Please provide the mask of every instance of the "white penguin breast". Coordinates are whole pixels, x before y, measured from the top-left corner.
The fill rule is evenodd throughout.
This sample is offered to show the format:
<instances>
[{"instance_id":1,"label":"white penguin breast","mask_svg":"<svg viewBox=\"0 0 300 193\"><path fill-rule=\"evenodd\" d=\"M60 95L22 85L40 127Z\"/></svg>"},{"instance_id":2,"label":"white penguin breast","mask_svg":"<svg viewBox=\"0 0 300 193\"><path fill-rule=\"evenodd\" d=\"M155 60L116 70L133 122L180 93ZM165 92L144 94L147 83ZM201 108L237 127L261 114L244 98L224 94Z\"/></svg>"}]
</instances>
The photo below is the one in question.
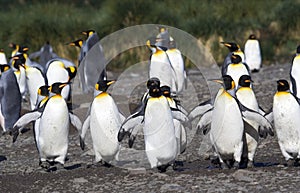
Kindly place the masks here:
<instances>
[{"instance_id":1,"label":"white penguin breast","mask_svg":"<svg viewBox=\"0 0 300 193\"><path fill-rule=\"evenodd\" d=\"M299 105L295 99L291 94L281 94L277 95L277 93L274 97L273 105L273 109L274 123L275 128L279 142L283 144L284 146L289 148L291 149L293 148L298 150L300 147L300 119L295 117L300 117L300 109Z\"/></svg>"},{"instance_id":2,"label":"white penguin breast","mask_svg":"<svg viewBox=\"0 0 300 193\"><path fill-rule=\"evenodd\" d=\"M230 94L224 92L215 101L213 113L212 117L211 130L210 135L212 142L220 148L228 150L233 149L233 147L241 141L243 132L243 122L240 110L234 98L228 95Z\"/></svg>"}]
</instances>

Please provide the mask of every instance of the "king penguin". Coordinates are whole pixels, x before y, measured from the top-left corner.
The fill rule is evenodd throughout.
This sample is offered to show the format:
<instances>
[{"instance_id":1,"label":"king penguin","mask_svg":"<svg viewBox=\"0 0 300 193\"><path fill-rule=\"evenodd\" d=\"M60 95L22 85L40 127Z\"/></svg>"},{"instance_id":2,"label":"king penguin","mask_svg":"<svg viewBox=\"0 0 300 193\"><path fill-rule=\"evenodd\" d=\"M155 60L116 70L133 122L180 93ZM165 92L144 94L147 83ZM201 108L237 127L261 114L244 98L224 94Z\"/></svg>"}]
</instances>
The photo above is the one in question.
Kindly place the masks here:
<instances>
[{"instance_id":1,"label":"king penguin","mask_svg":"<svg viewBox=\"0 0 300 193\"><path fill-rule=\"evenodd\" d=\"M26 101L27 85L26 81L26 77L25 62L23 64L21 60L16 60L12 59L11 64L11 66L15 69L14 72L15 75L18 83L21 95L23 100ZM15 58L17 58L16 56Z\"/></svg>"},{"instance_id":2,"label":"king penguin","mask_svg":"<svg viewBox=\"0 0 300 193\"><path fill-rule=\"evenodd\" d=\"M174 39L171 39L169 42L169 47L166 53L169 59L171 65L174 70L175 74L175 78L176 82L175 83L177 86L176 95L180 94L187 86L187 79L186 81L187 76L186 74L185 67L182 55L179 49L176 48L176 43Z\"/></svg>"},{"instance_id":3,"label":"king penguin","mask_svg":"<svg viewBox=\"0 0 300 193\"><path fill-rule=\"evenodd\" d=\"M62 90L68 83L57 82L53 84L49 87L49 91L53 94L42 106L42 110L36 110L22 116L15 126L16 131L23 127L30 122L38 120L38 128L35 128L35 136L40 159L40 166L48 170L51 165L58 163L62 166L64 165L66 159L68 147L69 124L72 123L79 132L82 126L80 119L76 115L69 113L66 102L61 95Z\"/></svg>"},{"instance_id":4,"label":"king penguin","mask_svg":"<svg viewBox=\"0 0 300 193\"><path fill-rule=\"evenodd\" d=\"M299 129L300 121L300 111L299 100L290 92L289 87L289 83L285 80L277 80L277 91L273 98L273 117L275 130L277 134L278 142L282 153L288 165L292 165L293 161L298 162L300 158L300 127Z\"/></svg>"},{"instance_id":5,"label":"king penguin","mask_svg":"<svg viewBox=\"0 0 300 193\"><path fill-rule=\"evenodd\" d=\"M253 91L250 86L252 81L250 76L248 75L242 75L239 80L239 87L236 92L236 96L240 103L249 109L259 112L260 111L258 103L255 95ZM247 167L253 167L253 163L256 150L258 144L259 136L258 132L259 124L255 121L244 118L245 122L244 123L244 128L246 135L246 141L247 149L247 156L243 154L243 159L248 159L248 162Z\"/></svg>"},{"instance_id":6,"label":"king penguin","mask_svg":"<svg viewBox=\"0 0 300 193\"><path fill-rule=\"evenodd\" d=\"M237 89L239 80L242 75L250 75L248 66L246 64L242 63L242 60L240 56L238 55L232 54L231 57L231 64L228 65L226 71L225 69L225 74L231 76L235 83Z\"/></svg>"},{"instance_id":7,"label":"king penguin","mask_svg":"<svg viewBox=\"0 0 300 193\"><path fill-rule=\"evenodd\" d=\"M224 75L223 80L217 79L213 81L223 84L224 88L221 88L221 93L217 95L217 98L215 99L213 111L211 115L212 120L211 121L210 139L214 150L218 157L222 168L228 168L232 167L239 168L239 163L240 163L243 150L243 143L244 125L243 118L245 118L256 121L260 124L262 128L260 132L273 134L272 127L270 123L260 114L245 107L235 98L235 83L233 79L228 75Z\"/></svg>"},{"instance_id":8,"label":"king penguin","mask_svg":"<svg viewBox=\"0 0 300 193\"><path fill-rule=\"evenodd\" d=\"M41 86L46 85L47 85L47 80L44 74L40 68L34 66L30 66L26 65L26 59L27 55L25 54L17 54L19 55L15 55L12 59L15 60L14 62L21 65L20 69L25 66L26 84L28 90L30 101L31 110L34 110L37 104L37 96L38 90ZM22 83L21 85L25 83L19 82Z\"/></svg>"},{"instance_id":9,"label":"king penguin","mask_svg":"<svg viewBox=\"0 0 300 193\"><path fill-rule=\"evenodd\" d=\"M22 102L21 96L16 78L13 71L8 64L2 64L4 65L0 65L0 70L1 72L0 79L0 123L4 133L10 132L13 127L13 126L18 119L19 119L21 111L21 100Z\"/></svg>"},{"instance_id":10,"label":"king penguin","mask_svg":"<svg viewBox=\"0 0 300 193\"><path fill-rule=\"evenodd\" d=\"M7 61L6 56L3 49L0 49L0 64L7 64Z\"/></svg>"},{"instance_id":11,"label":"king penguin","mask_svg":"<svg viewBox=\"0 0 300 193\"><path fill-rule=\"evenodd\" d=\"M70 82L75 76L77 72L77 70L75 66L66 66L64 61L59 59L53 59L48 62L46 66L46 77L49 85L53 84L56 82ZM70 103L71 99L71 85L69 84L63 88L62 93L61 93L64 99Z\"/></svg>"},{"instance_id":12,"label":"king penguin","mask_svg":"<svg viewBox=\"0 0 300 193\"><path fill-rule=\"evenodd\" d=\"M251 72L259 72L259 71L261 67L262 60L261 53L260 44L258 40L254 34L251 34L245 44L244 47L245 63L248 65Z\"/></svg>"},{"instance_id":13,"label":"king penguin","mask_svg":"<svg viewBox=\"0 0 300 193\"><path fill-rule=\"evenodd\" d=\"M171 90L172 93L176 93L177 88L176 81L175 71L174 70L170 63L170 61L166 53L166 48L157 46L155 45L156 41L156 38L150 38L146 43L152 52L150 59L149 72L149 78L155 77L159 79L160 81L160 85L163 86L168 86L172 89Z\"/></svg>"},{"instance_id":14,"label":"king penguin","mask_svg":"<svg viewBox=\"0 0 300 193\"><path fill-rule=\"evenodd\" d=\"M236 54L234 55L239 55L241 58L243 64L245 61L245 56L243 52L238 44L233 42L220 42L229 49L229 52L225 58L221 69L222 76L226 75L226 70L228 65L232 63L231 59L231 55Z\"/></svg>"},{"instance_id":15,"label":"king penguin","mask_svg":"<svg viewBox=\"0 0 300 193\"><path fill-rule=\"evenodd\" d=\"M178 155L183 153L186 149L187 143L187 135L186 130L182 123L178 120L174 118L173 120L174 124L176 140L177 140L177 145ZM179 107L177 103L171 96L171 92L170 88L166 86L162 86L161 89L163 96L165 96L167 99L171 108L171 109L175 110L180 111L182 112L182 116L187 116L187 113L182 107L180 108ZM180 109L181 109L186 113L183 113Z\"/></svg>"},{"instance_id":16,"label":"king penguin","mask_svg":"<svg viewBox=\"0 0 300 193\"><path fill-rule=\"evenodd\" d=\"M93 149L95 154L95 162L97 163L101 161L106 164L111 164L114 160L118 161L118 157L120 149L120 145L117 138L118 132L122 122L124 120L113 98L107 92L108 87L116 81L111 81L107 80L103 81L99 81L95 86L96 90L100 91L100 94L97 95L92 102L90 112L85 121L83 125L81 136L81 148L84 149L84 138L88 128L91 128L91 133L93 145Z\"/></svg>"},{"instance_id":17,"label":"king penguin","mask_svg":"<svg viewBox=\"0 0 300 193\"><path fill-rule=\"evenodd\" d=\"M290 70L291 89L292 93L298 98L300 98L300 44L297 48L296 53L293 57L292 60L292 62Z\"/></svg>"}]
</instances>

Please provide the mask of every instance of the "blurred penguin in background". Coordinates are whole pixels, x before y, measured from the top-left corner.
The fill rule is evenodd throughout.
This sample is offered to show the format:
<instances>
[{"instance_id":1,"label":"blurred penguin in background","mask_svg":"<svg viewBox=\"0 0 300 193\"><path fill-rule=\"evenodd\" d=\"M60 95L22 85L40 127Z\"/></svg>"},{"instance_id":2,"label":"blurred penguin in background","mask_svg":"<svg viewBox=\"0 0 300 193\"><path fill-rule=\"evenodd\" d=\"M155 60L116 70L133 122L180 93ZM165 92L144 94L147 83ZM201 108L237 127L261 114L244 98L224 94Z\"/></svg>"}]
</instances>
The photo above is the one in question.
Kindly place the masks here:
<instances>
[{"instance_id":1,"label":"blurred penguin in background","mask_svg":"<svg viewBox=\"0 0 300 193\"><path fill-rule=\"evenodd\" d=\"M298 98L300 98L300 45L297 47L296 54L293 56L292 61L290 72L291 86L291 90L294 95Z\"/></svg>"},{"instance_id":2,"label":"blurred penguin in background","mask_svg":"<svg viewBox=\"0 0 300 193\"><path fill-rule=\"evenodd\" d=\"M259 72L259 71L261 67L262 60L261 53L260 44L258 40L254 34L251 34L245 44L244 51L245 57L245 61L246 63L249 67L251 71L252 72Z\"/></svg>"},{"instance_id":3,"label":"blurred penguin in background","mask_svg":"<svg viewBox=\"0 0 300 193\"><path fill-rule=\"evenodd\" d=\"M53 52L53 49L48 40L41 48L39 51L34 52L29 55L29 58L32 59L40 57L39 58L39 64L40 64L45 67L48 61L54 58L58 57L58 55L57 54Z\"/></svg>"}]
</instances>

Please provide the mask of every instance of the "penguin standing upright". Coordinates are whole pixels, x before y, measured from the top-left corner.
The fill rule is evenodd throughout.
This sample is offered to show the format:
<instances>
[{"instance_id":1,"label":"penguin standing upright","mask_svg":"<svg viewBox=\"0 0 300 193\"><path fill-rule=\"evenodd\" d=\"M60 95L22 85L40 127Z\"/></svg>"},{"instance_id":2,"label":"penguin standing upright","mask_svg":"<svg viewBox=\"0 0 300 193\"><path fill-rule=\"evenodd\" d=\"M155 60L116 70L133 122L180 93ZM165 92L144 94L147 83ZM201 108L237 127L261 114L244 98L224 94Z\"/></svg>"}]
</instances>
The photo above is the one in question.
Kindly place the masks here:
<instances>
[{"instance_id":1,"label":"penguin standing upright","mask_svg":"<svg viewBox=\"0 0 300 193\"><path fill-rule=\"evenodd\" d=\"M46 66L47 71L46 72L46 77L49 85L50 85L56 82L70 82L76 75L77 71L76 67L72 65L70 66L66 66L64 61L59 59L53 59L48 62ZM70 103L67 105L71 105L71 85L69 84L63 88L62 93L61 93L64 99Z\"/></svg>"},{"instance_id":2,"label":"penguin standing upright","mask_svg":"<svg viewBox=\"0 0 300 193\"><path fill-rule=\"evenodd\" d=\"M45 67L48 61L54 58L57 58L58 56L57 54L53 52L53 49L48 40L41 48L39 51L34 52L29 55L29 57L30 59L39 58L39 64L40 64L44 67Z\"/></svg>"},{"instance_id":3,"label":"penguin standing upright","mask_svg":"<svg viewBox=\"0 0 300 193\"><path fill-rule=\"evenodd\" d=\"M238 168L240 163L243 150L243 143L244 127L243 118L245 118L256 121L260 124L262 128L260 132L264 134L268 133L273 134L271 124L261 115L257 112L248 109L240 104L240 103L235 97L235 84L233 79L229 75L225 75L222 80L213 80L216 82L224 84L224 88L221 88L221 92L215 100L214 105L213 111L211 115L212 120L211 121L210 139L214 150L218 157L222 168L232 167Z\"/></svg>"},{"instance_id":4,"label":"penguin standing upright","mask_svg":"<svg viewBox=\"0 0 300 193\"><path fill-rule=\"evenodd\" d=\"M25 100L27 91L26 74L25 65L25 61L23 64L21 60L14 60L14 58L11 62L12 67L17 70L14 71L14 72L18 83L21 95L23 100Z\"/></svg>"},{"instance_id":5,"label":"penguin standing upright","mask_svg":"<svg viewBox=\"0 0 300 193\"><path fill-rule=\"evenodd\" d=\"M41 109L38 109L28 114L23 115L20 119L16 124L14 130L18 131L19 129L23 127L30 122L38 120L39 124L34 124L39 127L35 129L35 136L40 159L40 166L48 170L51 165L58 163L64 165L66 159L68 147L68 143L69 127L70 122L74 125L79 132L81 129L81 122L78 117L69 112L67 106L66 102L61 95L62 90L68 83L57 82L51 85L49 89L54 95L49 98L44 104ZM25 122L23 117L27 120Z\"/></svg>"},{"instance_id":6,"label":"penguin standing upright","mask_svg":"<svg viewBox=\"0 0 300 193\"><path fill-rule=\"evenodd\" d=\"M245 61L245 56L243 52L240 48L240 47L237 43L231 42L221 42L222 44L228 48L230 52L227 55L224 60L221 70L222 76L226 75L226 70L228 65L232 63L231 56L231 55L235 54L233 55L239 55L241 58L241 62L244 63Z\"/></svg>"},{"instance_id":7,"label":"penguin standing upright","mask_svg":"<svg viewBox=\"0 0 300 193\"><path fill-rule=\"evenodd\" d=\"M38 90L41 86L46 85L47 85L47 80L41 69L37 67L33 66L26 65L26 54L18 54L13 57L14 63L17 64L21 63L21 65L20 70L23 67L25 67L26 80L26 85L28 89L30 101L31 110L34 110L36 106L38 101L37 100ZM21 85L25 83L19 82L22 83Z\"/></svg>"},{"instance_id":8,"label":"penguin standing upright","mask_svg":"<svg viewBox=\"0 0 300 193\"><path fill-rule=\"evenodd\" d=\"M175 160L178 151L177 148L177 143L176 139L173 119L169 104L166 98L161 93L160 87L154 86L150 86L149 93L150 97L147 102L145 110L144 121L144 128L145 150L152 169L157 166L160 171L165 171L168 165Z\"/></svg>"},{"instance_id":9,"label":"penguin standing upright","mask_svg":"<svg viewBox=\"0 0 300 193\"><path fill-rule=\"evenodd\" d=\"M187 144L187 135L186 130L182 123L178 120L174 118L173 117L175 133L177 144L178 155L184 152L186 148ZM172 110L173 109L179 111L181 111L180 110L177 103L176 102L172 97L171 99L171 93L170 88L166 86L162 86L161 89L163 96L165 96L167 99ZM183 116L186 116L187 112L185 115L183 112Z\"/></svg>"},{"instance_id":10,"label":"penguin standing upright","mask_svg":"<svg viewBox=\"0 0 300 193\"><path fill-rule=\"evenodd\" d=\"M151 58L150 56L149 74L149 78L155 77L159 79L160 81L160 85L163 86L168 86L171 88L171 92L177 93L176 92L177 88L176 87L176 78L174 70L171 65L168 57L165 51L167 49L163 47L159 47L155 45L156 41L156 39L154 38L150 38L147 42L147 46L151 49L152 53Z\"/></svg>"},{"instance_id":11,"label":"penguin standing upright","mask_svg":"<svg viewBox=\"0 0 300 193\"><path fill-rule=\"evenodd\" d=\"M245 63L248 65L251 72L259 72L261 65L262 61L260 45L259 42L254 34L251 34L246 42L244 47Z\"/></svg>"},{"instance_id":12,"label":"penguin standing upright","mask_svg":"<svg viewBox=\"0 0 300 193\"><path fill-rule=\"evenodd\" d=\"M95 156L95 161L98 162L102 161L107 164L111 164L114 159L118 161L118 157L120 149L120 145L117 138L118 132L120 127L123 120L118 108L113 99L107 92L108 87L116 81L103 80L105 81L100 81L95 85L95 89L102 92L96 96L92 102L90 112L85 121L83 125L81 136L81 148L84 149L84 138L88 128L90 128Z\"/></svg>"},{"instance_id":13,"label":"penguin standing upright","mask_svg":"<svg viewBox=\"0 0 300 193\"><path fill-rule=\"evenodd\" d=\"M288 165L292 165L293 161L298 162L300 158L300 127L299 129L300 121L300 110L299 101L290 91L288 82L285 80L277 80L277 91L273 99L273 114L275 130L278 138L278 142L282 153Z\"/></svg>"},{"instance_id":14,"label":"penguin standing upright","mask_svg":"<svg viewBox=\"0 0 300 193\"><path fill-rule=\"evenodd\" d=\"M166 52L167 55L169 59L171 65L174 70L175 74L175 78L176 82L175 83L177 86L176 94L180 94L183 90L184 89L186 89L187 82L186 81L187 76L186 74L185 67L181 52L176 48L176 44L175 40L171 39L169 43L169 48Z\"/></svg>"},{"instance_id":15,"label":"penguin standing upright","mask_svg":"<svg viewBox=\"0 0 300 193\"><path fill-rule=\"evenodd\" d=\"M299 98L300 98L300 44L297 48L296 53L293 57L291 66L290 71L291 89L292 93Z\"/></svg>"},{"instance_id":16,"label":"penguin standing upright","mask_svg":"<svg viewBox=\"0 0 300 193\"><path fill-rule=\"evenodd\" d=\"M3 130L3 132L8 132L12 129L15 122L19 119L21 111L21 100L22 102L21 96L16 78L13 71L8 64L4 64L0 65L0 69L1 73L0 78L0 111L1 109L0 116L0 123Z\"/></svg>"},{"instance_id":17,"label":"penguin standing upright","mask_svg":"<svg viewBox=\"0 0 300 193\"><path fill-rule=\"evenodd\" d=\"M6 56L3 49L0 49L0 64L7 64L7 61Z\"/></svg>"},{"instance_id":18,"label":"penguin standing upright","mask_svg":"<svg viewBox=\"0 0 300 193\"><path fill-rule=\"evenodd\" d=\"M231 76L235 83L237 89L239 80L242 75L250 75L248 66L246 64L242 63L241 57L238 55L232 54L231 57L231 64L228 65L226 71L225 69L225 74Z\"/></svg>"},{"instance_id":19,"label":"penguin standing upright","mask_svg":"<svg viewBox=\"0 0 300 193\"><path fill-rule=\"evenodd\" d=\"M259 112L259 106L257 100L253 91L250 86L252 81L250 76L248 75L242 75L239 80L239 87L237 91L236 92L236 96L240 103L249 109ZM258 123L252 120L248 120L247 118L244 118L245 122L244 123L244 128L246 135L246 141L247 149L247 156L248 162L247 167L253 167L254 156L255 154L258 143L259 137L258 131L259 125Z\"/></svg>"}]
</instances>

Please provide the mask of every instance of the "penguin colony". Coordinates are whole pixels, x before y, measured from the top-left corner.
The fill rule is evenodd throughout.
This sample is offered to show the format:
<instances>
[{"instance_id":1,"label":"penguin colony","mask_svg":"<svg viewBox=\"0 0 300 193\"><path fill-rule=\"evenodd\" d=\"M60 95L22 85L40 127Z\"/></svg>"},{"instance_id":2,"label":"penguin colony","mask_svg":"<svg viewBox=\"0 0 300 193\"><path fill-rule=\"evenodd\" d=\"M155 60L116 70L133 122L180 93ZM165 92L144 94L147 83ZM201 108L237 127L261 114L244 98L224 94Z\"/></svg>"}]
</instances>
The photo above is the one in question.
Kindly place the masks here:
<instances>
[{"instance_id":1,"label":"penguin colony","mask_svg":"<svg viewBox=\"0 0 300 193\"><path fill-rule=\"evenodd\" d=\"M151 168L156 168L161 172L165 172L169 166L177 167L176 157L187 149L187 130L192 128L191 121L198 120L197 126L204 134L209 136L213 151L211 162L220 168L231 168L254 167L255 152L260 139L274 134L272 122L278 138L278 142L283 155L288 165L295 165L300 160L300 122L293 117L300 116L299 85L300 45L293 58L290 74L291 86L287 80L277 80L277 91L274 96L272 112L266 113L259 106L252 88L251 73L259 72L261 65L261 56L259 43L254 34L250 36L245 45L245 55L237 43L233 42L220 42L230 50L221 68L222 77L217 77L211 81L221 85L219 90L215 97L196 106L191 112L187 112L178 100L180 95L187 87L187 77L183 59L174 39L169 33L167 27L159 26L157 35L148 39L146 43L151 52L149 67L149 79L147 83L147 91L141 98L140 103L136 111L126 118L120 111L112 96L108 92L108 88L116 81L107 79L104 54L97 33L93 30L81 32L86 36L86 40L79 39L68 44L80 48L80 53L77 65L64 58L60 58L53 50L49 41L38 51L28 55L28 47L11 43L10 46L13 50L8 62L2 49L0 52L0 124L3 130L3 134L11 134L14 143L18 136L30 122L34 123L33 131L41 167L49 171L52 166L64 167L68 149L68 139L70 122L77 129L81 148L85 148L85 134L90 128L95 158L95 162L110 165L114 160L118 161L122 140L128 138L129 147L132 147L139 129L143 129L145 144L145 151ZM94 97L83 124L79 118L72 113L71 82L79 70L81 85L83 92L94 91ZM85 60L89 50L98 45L101 58L98 65ZM21 116L22 102L30 102L31 111ZM39 63L31 60L40 57ZM25 101L28 94L30 101Z\"/></svg>"}]
</instances>

